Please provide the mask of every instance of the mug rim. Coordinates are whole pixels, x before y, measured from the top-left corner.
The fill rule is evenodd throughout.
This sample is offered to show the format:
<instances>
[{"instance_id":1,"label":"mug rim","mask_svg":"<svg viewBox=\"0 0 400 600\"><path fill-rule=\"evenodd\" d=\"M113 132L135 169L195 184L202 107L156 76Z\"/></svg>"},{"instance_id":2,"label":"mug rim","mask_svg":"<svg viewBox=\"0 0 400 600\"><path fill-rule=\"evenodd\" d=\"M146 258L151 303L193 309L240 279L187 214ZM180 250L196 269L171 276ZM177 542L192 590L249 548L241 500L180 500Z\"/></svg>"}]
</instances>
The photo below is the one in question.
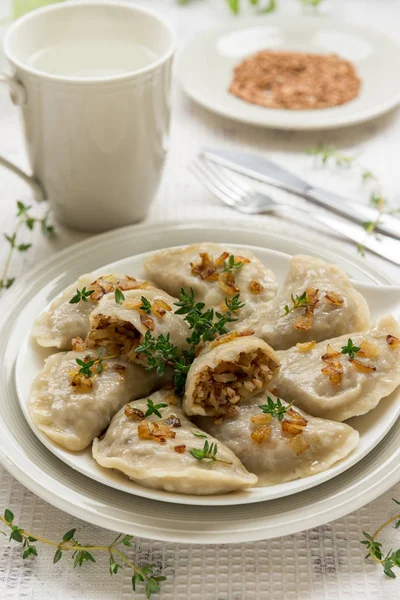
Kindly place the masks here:
<instances>
[{"instance_id":1,"label":"mug rim","mask_svg":"<svg viewBox=\"0 0 400 600\"><path fill-rule=\"evenodd\" d=\"M138 5L118 0L98 0L94 2L83 0L72 1L72 2L49 5L33 11L21 17L15 21L7 31L3 40L3 47L4 53L8 61L13 65L34 76L54 82L65 83L71 83L79 85L102 84L114 83L128 81L146 74L152 72L171 58L175 52L177 40L177 36L169 21L152 10ZM104 5L111 8L118 6L128 9L133 12L146 14L152 17L168 31L170 38L169 48L159 57L146 66L123 74L97 77L90 77L80 78L76 77L51 74L32 67L14 56L11 52L9 47L11 36L25 23L35 18L39 15L45 13L65 10L75 6L98 7Z\"/></svg>"}]
</instances>

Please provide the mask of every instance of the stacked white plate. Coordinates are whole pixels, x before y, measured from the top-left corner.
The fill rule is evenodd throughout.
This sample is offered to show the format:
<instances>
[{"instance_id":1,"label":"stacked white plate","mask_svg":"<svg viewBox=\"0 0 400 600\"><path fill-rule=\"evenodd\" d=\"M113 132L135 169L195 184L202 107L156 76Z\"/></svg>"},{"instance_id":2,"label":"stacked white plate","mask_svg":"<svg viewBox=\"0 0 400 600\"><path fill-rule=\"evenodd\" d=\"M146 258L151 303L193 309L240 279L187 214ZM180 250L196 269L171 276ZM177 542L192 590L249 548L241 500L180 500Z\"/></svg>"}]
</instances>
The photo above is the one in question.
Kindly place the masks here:
<instances>
[{"instance_id":1,"label":"stacked white plate","mask_svg":"<svg viewBox=\"0 0 400 600\"><path fill-rule=\"evenodd\" d=\"M0 302L0 460L13 475L34 493L69 513L100 526L144 537L169 541L205 543L237 542L263 539L295 532L335 519L355 510L381 494L400 479L399 421L400 393L396 392L382 401L374 411L351 422L361 433L361 445L350 457L325 473L279 486L259 488L248 492L216 497L187 497L146 489L95 465L88 452L72 454L63 451L31 429L25 407L31 382L42 366L44 357L49 353L34 346L27 335L34 319L56 295L83 273L98 270L111 263L115 270L140 277L144 253L167 247L203 241L210 241L251 246L256 255L273 269L281 284L287 271L291 255L303 252L320 256L342 266L356 282L356 286L367 297L373 317L387 313L400 315L400 293L373 268L367 268L358 257L348 258L342 253L320 252L305 243L234 224L221 227L210 221L192 225L174 223L131 227L98 236L64 251L19 280Z\"/></svg>"}]
</instances>

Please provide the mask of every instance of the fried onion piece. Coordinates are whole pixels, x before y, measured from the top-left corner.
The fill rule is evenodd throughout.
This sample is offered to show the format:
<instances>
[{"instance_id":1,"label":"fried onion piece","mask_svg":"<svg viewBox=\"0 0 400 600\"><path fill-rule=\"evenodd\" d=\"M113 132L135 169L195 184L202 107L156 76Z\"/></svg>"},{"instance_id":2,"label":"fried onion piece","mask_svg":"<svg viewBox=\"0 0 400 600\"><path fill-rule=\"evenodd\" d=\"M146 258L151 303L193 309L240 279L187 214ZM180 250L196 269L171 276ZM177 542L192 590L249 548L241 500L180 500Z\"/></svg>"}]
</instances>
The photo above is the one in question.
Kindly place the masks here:
<instances>
[{"instance_id":1,"label":"fried onion piece","mask_svg":"<svg viewBox=\"0 0 400 600\"><path fill-rule=\"evenodd\" d=\"M251 434L251 438L257 443L261 445L264 441L270 437L272 430L270 426L266 424L262 425L261 425L254 430Z\"/></svg>"},{"instance_id":2,"label":"fried onion piece","mask_svg":"<svg viewBox=\"0 0 400 600\"><path fill-rule=\"evenodd\" d=\"M191 263L191 270L192 274L197 276L204 280L216 280L218 277L217 270L217 266L212 258L208 253L202 252L200 254L200 262L196 263Z\"/></svg>"},{"instance_id":3,"label":"fried onion piece","mask_svg":"<svg viewBox=\"0 0 400 600\"><path fill-rule=\"evenodd\" d=\"M233 296L240 293L240 289L237 285L233 273L230 271L226 271L218 274L218 282L220 287L224 293L228 296Z\"/></svg>"},{"instance_id":4,"label":"fried onion piece","mask_svg":"<svg viewBox=\"0 0 400 600\"><path fill-rule=\"evenodd\" d=\"M329 301L331 303L335 305L340 306L344 304L344 299L337 292L331 291L327 291L325 294L325 299Z\"/></svg>"},{"instance_id":5,"label":"fried onion piece","mask_svg":"<svg viewBox=\"0 0 400 600\"><path fill-rule=\"evenodd\" d=\"M358 372L366 374L371 373L376 371L376 367L372 365L368 365L356 359L349 359L349 362L355 367Z\"/></svg>"},{"instance_id":6,"label":"fried onion piece","mask_svg":"<svg viewBox=\"0 0 400 600\"><path fill-rule=\"evenodd\" d=\"M342 364L337 360L331 359L321 371L324 375L329 377L329 381L334 385L338 386L342 383L343 368Z\"/></svg>"}]
</instances>

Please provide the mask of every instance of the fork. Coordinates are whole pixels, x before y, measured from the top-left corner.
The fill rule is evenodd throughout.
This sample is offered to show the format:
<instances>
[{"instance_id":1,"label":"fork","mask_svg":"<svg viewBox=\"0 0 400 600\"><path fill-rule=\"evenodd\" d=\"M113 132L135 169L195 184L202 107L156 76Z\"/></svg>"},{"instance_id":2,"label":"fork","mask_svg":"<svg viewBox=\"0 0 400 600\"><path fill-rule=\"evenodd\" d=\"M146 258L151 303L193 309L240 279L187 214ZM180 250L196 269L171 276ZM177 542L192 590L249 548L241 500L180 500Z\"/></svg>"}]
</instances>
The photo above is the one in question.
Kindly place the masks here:
<instances>
[{"instance_id":1,"label":"fork","mask_svg":"<svg viewBox=\"0 0 400 600\"><path fill-rule=\"evenodd\" d=\"M296 212L295 220L304 224L309 228L315 222L322 224L330 233L335 232L357 244L369 249L374 253L400 266L400 242L383 235L375 236L367 234L360 226L346 222L337 217L309 211L294 207L293 205L275 201L271 196L256 190L241 177L231 172L228 168L222 167L209 161L203 156L198 156L190 165L191 170L201 184L222 202L241 213L249 214L282 213L289 212L291 219Z\"/></svg>"}]
</instances>

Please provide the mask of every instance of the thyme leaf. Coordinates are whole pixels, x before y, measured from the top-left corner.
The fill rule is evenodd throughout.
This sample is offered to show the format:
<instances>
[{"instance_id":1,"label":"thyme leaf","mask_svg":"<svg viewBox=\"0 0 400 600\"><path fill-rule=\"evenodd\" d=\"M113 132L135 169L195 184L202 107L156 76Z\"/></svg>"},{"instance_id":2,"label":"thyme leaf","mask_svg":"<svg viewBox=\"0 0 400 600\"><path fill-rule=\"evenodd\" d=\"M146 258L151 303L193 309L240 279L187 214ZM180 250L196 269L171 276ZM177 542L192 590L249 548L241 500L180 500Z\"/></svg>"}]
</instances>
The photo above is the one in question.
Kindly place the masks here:
<instances>
[{"instance_id":1,"label":"thyme leaf","mask_svg":"<svg viewBox=\"0 0 400 600\"><path fill-rule=\"evenodd\" d=\"M291 294L291 300L292 304L291 306L287 305L285 305L284 310L284 314L280 316L283 317L298 308L304 307L308 305L307 294L305 290L300 296Z\"/></svg>"},{"instance_id":2,"label":"thyme leaf","mask_svg":"<svg viewBox=\"0 0 400 600\"><path fill-rule=\"evenodd\" d=\"M220 462L226 464L233 464L230 462L221 460L217 458L218 447L216 443L209 443L207 438L202 449L194 448L191 449L190 452L191 455L198 460L203 460L210 463L216 462Z\"/></svg>"},{"instance_id":3,"label":"thyme leaf","mask_svg":"<svg viewBox=\"0 0 400 600\"><path fill-rule=\"evenodd\" d=\"M114 294L115 300L116 303L122 305L122 304L125 299L125 297L122 291L117 287Z\"/></svg>"},{"instance_id":4,"label":"thyme leaf","mask_svg":"<svg viewBox=\"0 0 400 600\"><path fill-rule=\"evenodd\" d=\"M347 353L350 359L354 359L356 353L360 351L360 347L354 345L353 341L349 338L348 341L347 345L343 346L341 349L341 353L345 355Z\"/></svg>"},{"instance_id":5,"label":"thyme leaf","mask_svg":"<svg viewBox=\"0 0 400 600\"><path fill-rule=\"evenodd\" d=\"M279 422L283 419L285 414L287 413L291 406L291 403L287 406L283 405L280 398L277 398L275 403L269 395L267 398L267 403L263 405L259 405L259 409L260 408L264 414L270 414L274 418L278 418Z\"/></svg>"},{"instance_id":6,"label":"thyme leaf","mask_svg":"<svg viewBox=\"0 0 400 600\"><path fill-rule=\"evenodd\" d=\"M162 415L159 410L160 409L168 406L168 404L166 403L154 404L154 402L150 399L147 400L147 405L148 407L146 412L144 416L145 419L153 414L154 414L160 418L162 418Z\"/></svg>"},{"instance_id":7,"label":"thyme leaf","mask_svg":"<svg viewBox=\"0 0 400 600\"><path fill-rule=\"evenodd\" d=\"M75 304L81 302L79 301L87 302L92 294L94 293L94 290L87 290L84 286L81 290L77 289L75 294L69 301L70 304Z\"/></svg>"},{"instance_id":8,"label":"thyme leaf","mask_svg":"<svg viewBox=\"0 0 400 600\"><path fill-rule=\"evenodd\" d=\"M230 255L227 262L226 259L223 263L223 271L226 272L232 272L236 269L237 270L241 269L244 265L244 262L240 261L235 262L235 257L234 255Z\"/></svg>"},{"instance_id":9,"label":"thyme leaf","mask_svg":"<svg viewBox=\"0 0 400 600\"><path fill-rule=\"evenodd\" d=\"M148 300L143 296L141 296L141 300L142 304L139 306L139 310L141 310L148 314L152 313L151 312L151 302Z\"/></svg>"}]
</instances>

